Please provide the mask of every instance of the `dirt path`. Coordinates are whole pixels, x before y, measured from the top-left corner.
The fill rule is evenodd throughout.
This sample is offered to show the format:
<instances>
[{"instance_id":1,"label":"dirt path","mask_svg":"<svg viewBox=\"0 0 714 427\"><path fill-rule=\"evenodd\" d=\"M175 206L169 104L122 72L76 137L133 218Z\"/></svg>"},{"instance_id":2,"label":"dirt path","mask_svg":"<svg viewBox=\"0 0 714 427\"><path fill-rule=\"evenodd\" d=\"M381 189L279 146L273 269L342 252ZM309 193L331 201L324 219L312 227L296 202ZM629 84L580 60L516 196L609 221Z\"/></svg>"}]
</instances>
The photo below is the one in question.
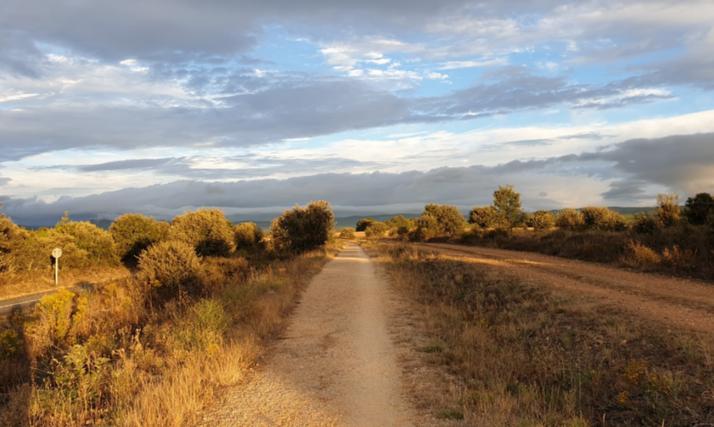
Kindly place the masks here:
<instances>
[{"instance_id":1,"label":"dirt path","mask_svg":"<svg viewBox=\"0 0 714 427\"><path fill-rule=\"evenodd\" d=\"M608 266L534 253L450 244L415 244L419 247L499 268L507 274L514 276L523 281L553 288L573 294L590 297L595 301L604 302L638 315L664 324L707 333L714 332L714 285L701 282L652 274L636 273Z\"/></svg>"},{"instance_id":2,"label":"dirt path","mask_svg":"<svg viewBox=\"0 0 714 427\"><path fill-rule=\"evenodd\" d=\"M356 426L400 426L413 424L414 412L409 403L403 396L396 351L387 328L389 298L386 283L376 275L375 267L359 246L350 244L316 276L306 291L284 336L270 352L272 356L257 370L248 383L229 390L220 408L204 417L204 424L212 426L286 426L290 425L311 426L341 425Z\"/></svg>"}]
</instances>

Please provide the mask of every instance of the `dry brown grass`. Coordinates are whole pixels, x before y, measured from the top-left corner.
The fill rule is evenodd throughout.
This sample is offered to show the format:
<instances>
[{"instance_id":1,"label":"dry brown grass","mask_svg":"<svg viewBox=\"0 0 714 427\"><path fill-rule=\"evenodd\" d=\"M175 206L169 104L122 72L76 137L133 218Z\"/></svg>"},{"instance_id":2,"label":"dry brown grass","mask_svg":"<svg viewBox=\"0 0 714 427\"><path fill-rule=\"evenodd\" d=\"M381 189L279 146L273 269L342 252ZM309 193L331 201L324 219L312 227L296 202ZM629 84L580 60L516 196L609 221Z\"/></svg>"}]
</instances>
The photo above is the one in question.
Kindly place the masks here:
<instances>
[{"instance_id":1,"label":"dry brown grass","mask_svg":"<svg viewBox=\"0 0 714 427\"><path fill-rule=\"evenodd\" d=\"M33 272L0 275L0 299L5 299L39 292L55 288L53 273L42 274L42 272L32 271ZM74 269L60 272L60 286L65 287L74 287L87 284L98 285L118 280L130 276L130 271L123 267L104 267L93 269Z\"/></svg>"},{"instance_id":2,"label":"dry brown grass","mask_svg":"<svg viewBox=\"0 0 714 427\"><path fill-rule=\"evenodd\" d=\"M459 419L467 425L629 425L673 426L712 422L714 418L714 344L711 337L678 330L666 329L603 305L575 296L555 293L502 277L488 267L418 252L404 246L394 249L378 246L393 284L416 303L430 342L419 349L424 363L438 366L455 379L442 385L440 393L451 398L452 405L433 408L437 417Z\"/></svg>"},{"instance_id":3,"label":"dry brown grass","mask_svg":"<svg viewBox=\"0 0 714 427\"><path fill-rule=\"evenodd\" d=\"M161 310L148 310L138 285L132 281L101 287L91 292L65 292L48 297L39 304L35 315L26 324L26 319L17 319L5 329L10 332L1 336L4 354L0 354L0 373L4 376L0 391L0 417L4 424L40 426L112 425L135 426L181 426L195 423L201 410L218 396L220 387L237 383L264 350L266 342L280 330L299 293L326 261L329 251L320 249L285 260L267 260L246 273L246 260L238 258L204 260L205 271L200 276L207 284L208 293L201 298L184 296L168 302Z\"/></svg>"}]
</instances>

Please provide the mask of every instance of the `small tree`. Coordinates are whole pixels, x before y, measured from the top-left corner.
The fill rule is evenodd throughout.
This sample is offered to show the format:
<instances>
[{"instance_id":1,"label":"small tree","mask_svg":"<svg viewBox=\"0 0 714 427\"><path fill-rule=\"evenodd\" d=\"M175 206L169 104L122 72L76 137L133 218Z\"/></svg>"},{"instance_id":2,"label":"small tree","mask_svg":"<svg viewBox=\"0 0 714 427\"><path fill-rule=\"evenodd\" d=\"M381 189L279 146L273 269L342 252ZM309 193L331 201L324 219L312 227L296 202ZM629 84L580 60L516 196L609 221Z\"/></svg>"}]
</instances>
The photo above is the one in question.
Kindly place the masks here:
<instances>
[{"instance_id":1,"label":"small tree","mask_svg":"<svg viewBox=\"0 0 714 427\"><path fill-rule=\"evenodd\" d=\"M426 241L438 235L438 231L439 225L436 219L430 215L424 214L414 220L415 227L409 234L409 239L413 241Z\"/></svg>"},{"instance_id":2,"label":"small tree","mask_svg":"<svg viewBox=\"0 0 714 427\"><path fill-rule=\"evenodd\" d=\"M224 256L229 254L235 248L233 227L223 213L223 212L217 209L202 209L200 210L186 213L175 218L172 222L169 234L170 239L184 242L195 248L197 254L201 256Z\"/></svg>"},{"instance_id":3,"label":"small tree","mask_svg":"<svg viewBox=\"0 0 714 427\"><path fill-rule=\"evenodd\" d=\"M463 232L465 225L465 221L463 216L455 206L447 205L427 204L422 215L423 216L431 216L436 222L435 234L439 236L444 236L453 237Z\"/></svg>"},{"instance_id":4,"label":"small tree","mask_svg":"<svg viewBox=\"0 0 714 427\"><path fill-rule=\"evenodd\" d=\"M498 217L505 227L512 228L522 222L523 214L521 207L520 194L514 190L513 186L507 185L509 186L501 186L493 193L493 207L494 207Z\"/></svg>"},{"instance_id":5,"label":"small tree","mask_svg":"<svg viewBox=\"0 0 714 427\"><path fill-rule=\"evenodd\" d=\"M398 215L389 219L386 223L389 228L396 230L403 227L409 229L412 224L411 220L402 215Z\"/></svg>"},{"instance_id":6,"label":"small tree","mask_svg":"<svg viewBox=\"0 0 714 427\"><path fill-rule=\"evenodd\" d=\"M376 221L375 219L371 218L363 218L359 220L358 220L355 227L356 231L360 232L361 231L365 231L369 225Z\"/></svg>"},{"instance_id":7,"label":"small tree","mask_svg":"<svg viewBox=\"0 0 714 427\"><path fill-rule=\"evenodd\" d=\"M706 224L714 212L714 200L709 193L699 193L692 197L688 198L685 204L685 215L689 223L697 225Z\"/></svg>"},{"instance_id":8,"label":"small tree","mask_svg":"<svg viewBox=\"0 0 714 427\"><path fill-rule=\"evenodd\" d=\"M272 239L274 247L279 253L298 253L313 249L325 244L329 239L334 227L334 214L328 202L324 201L314 201L304 208L298 206L285 212L273 221L271 228Z\"/></svg>"},{"instance_id":9,"label":"small tree","mask_svg":"<svg viewBox=\"0 0 714 427\"><path fill-rule=\"evenodd\" d=\"M657 197L657 206L656 214L661 225L665 227L670 227L679 223L681 219L681 215L678 196L675 194L659 194Z\"/></svg>"},{"instance_id":10,"label":"small tree","mask_svg":"<svg viewBox=\"0 0 714 427\"><path fill-rule=\"evenodd\" d=\"M244 222L234 226L234 238L236 249L240 251L256 252L263 249L263 231L255 222Z\"/></svg>"},{"instance_id":11,"label":"small tree","mask_svg":"<svg viewBox=\"0 0 714 427\"><path fill-rule=\"evenodd\" d=\"M355 239L355 229L351 227L346 227L342 229L341 229L339 233L339 237L343 239Z\"/></svg>"},{"instance_id":12,"label":"small tree","mask_svg":"<svg viewBox=\"0 0 714 427\"><path fill-rule=\"evenodd\" d=\"M535 212L527 216L527 225L537 230L545 230L553 228L555 224L555 220L553 214L547 211L540 210Z\"/></svg>"},{"instance_id":13,"label":"small tree","mask_svg":"<svg viewBox=\"0 0 714 427\"><path fill-rule=\"evenodd\" d=\"M580 211L570 208L566 208L561 210L558 214L556 218L556 225L561 228L570 230L574 230L578 229L583 228L585 223L583 215Z\"/></svg>"},{"instance_id":14,"label":"small tree","mask_svg":"<svg viewBox=\"0 0 714 427\"><path fill-rule=\"evenodd\" d=\"M64 218L55 226L55 232L69 236L74 237L74 242L79 249L86 252L88 258L93 263L115 264L117 261L115 245L111 234L90 222L82 221L72 221Z\"/></svg>"},{"instance_id":15,"label":"small tree","mask_svg":"<svg viewBox=\"0 0 714 427\"><path fill-rule=\"evenodd\" d=\"M159 221L147 216L139 214L126 214L117 218L110 226L109 230L115 242L118 255L124 263L131 266L135 266L138 260L138 255L151 245L164 239L168 236L169 223Z\"/></svg>"},{"instance_id":16,"label":"small tree","mask_svg":"<svg viewBox=\"0 0 714 427\"><path fill-rule=\"evenodd\" d=\"M483 229L496 227L498 224L498 214L496 210L493 206L486 206L484 207L475 207L470 211L469 216L469 223Z\"/></svg>"}]
</instances>

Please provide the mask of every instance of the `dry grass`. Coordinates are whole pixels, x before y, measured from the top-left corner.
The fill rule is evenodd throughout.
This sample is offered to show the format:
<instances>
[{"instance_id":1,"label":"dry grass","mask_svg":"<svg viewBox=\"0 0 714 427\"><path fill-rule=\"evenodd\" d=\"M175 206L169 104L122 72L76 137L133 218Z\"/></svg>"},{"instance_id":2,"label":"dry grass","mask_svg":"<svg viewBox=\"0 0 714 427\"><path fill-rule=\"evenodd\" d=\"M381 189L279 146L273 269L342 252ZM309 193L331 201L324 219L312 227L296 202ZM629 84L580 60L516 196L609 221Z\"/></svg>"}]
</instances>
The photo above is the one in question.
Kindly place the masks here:
<instances>
[{"instance_id":1,"label":"dry grass","mask_svg":"<svg viewBox=\"0 0 714 427\"><path fill-rule=\"evenodd\" d=\"M205 407L218 397L220 387L238 383L264 350L266 344L282 327L301 290L326 261L329 250L320 249L285 260L265 260L247 273L245 259L232 258L205 260L202 276L208 293L201 298L180 295L158 310L145 306L140 287L131 281L105 286L90 292L65 292L44 298L32 319L13 319L1 336L0 372L3 383L0 389L0 418L3 424L41 426L111 425L134 426L178 426L194 424Z\"/></svg>"},{"instance_id":2,"label":"dry grass","mask_svg":"<svg viewBox=\"0 0 714 427\"><path fill-rule=\"evenodd\" d=\"M420 348L423 362L441 367L454 381L441 387L441 395L450 396L453 405L432 408L437 417L458 420L469 425L620 425L683 426L714 421L714 366L712 337L662 328L595 302L572 296L557 294L500 276L487 267L415 251L406 246L393 248L378 246L393 284L417 304L429 342Z\"/></svg>"},{"instance_id":3,"label":"dry grass","mask_svg":"<svg viewBox=\"0 0 714 427\"><path fill-rule=\"evenodd\" d=\"M53 273L49 273L43 274L37 271L34 271L25 273L0 275L0 299L6 299L51 289L55 288ZM87 284L96 285L106 283L128 277L130 273L125 267L105 267L94 269L73 269L60 272L60 286L65 287L74 287Z\"/></svg>"}]
</instances>

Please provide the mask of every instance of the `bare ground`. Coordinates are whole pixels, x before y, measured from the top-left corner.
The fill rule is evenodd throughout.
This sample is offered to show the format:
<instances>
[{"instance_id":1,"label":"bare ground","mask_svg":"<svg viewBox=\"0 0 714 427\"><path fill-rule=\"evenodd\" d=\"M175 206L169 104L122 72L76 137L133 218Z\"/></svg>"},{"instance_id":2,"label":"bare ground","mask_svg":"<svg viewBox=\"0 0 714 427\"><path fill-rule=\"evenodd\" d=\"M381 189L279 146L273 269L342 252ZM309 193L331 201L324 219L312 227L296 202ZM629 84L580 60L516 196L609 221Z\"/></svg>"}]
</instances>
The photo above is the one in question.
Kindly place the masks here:
<instances>
[{"instance_id":1,"label":"bare ground","mask_svg":"<svg viewBox=\"0 0 714 427\"><path fill-rule=\"evenodd\" d=\"M658 275L632 272L603 265L527 252L449 244L414 244L420 248L435 251L442 255L458 257L473 262L491 266L522 281L589 298L594 302L609 304L641 317L669 326L677 327L698 332L710 333L714 331L714 285L698 281Z\"/></svg>"},{"instance_id":2,"label":"bare ground","mask_svg":"<svg viewBox=\"0 0 714 427\"><path fill-rule=\"evenodd\" d=\"M236 426L240 425L263 426L329 426L333 425L364 426L396 426L424 424L411 403L405 396L399 364L400 352L393 342L394 330L388 327L389 319L395 317L399 302L376 273L374 265L359 246L350 244L315 277L303 296L285 333L270 351L271 356L257 367L246 383L227 390L220 405L204 417L204 425Z\"/></svg>"}]
</instances>

